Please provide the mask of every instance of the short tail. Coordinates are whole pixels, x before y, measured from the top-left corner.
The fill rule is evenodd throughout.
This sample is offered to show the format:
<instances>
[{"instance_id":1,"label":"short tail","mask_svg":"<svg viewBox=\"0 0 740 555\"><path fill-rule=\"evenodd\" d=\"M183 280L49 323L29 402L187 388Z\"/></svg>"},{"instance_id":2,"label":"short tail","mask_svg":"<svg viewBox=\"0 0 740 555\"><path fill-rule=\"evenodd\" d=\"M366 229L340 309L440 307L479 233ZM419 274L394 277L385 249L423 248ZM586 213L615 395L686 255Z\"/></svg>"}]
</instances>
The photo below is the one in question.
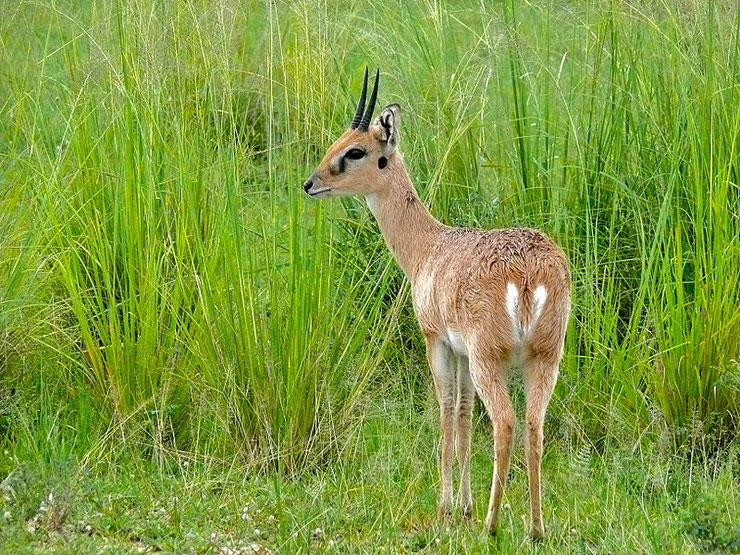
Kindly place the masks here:
<instances>
[{"instance_id":1,"label":"short tail","mask_svg":"<svg viewBox=\"0 0 740 555\"><path fill-rule=\"evenodd\" d=\"M547 298L547 289L542 285L538 285L533 289L526 281L520 292L520 290L513 282L507 283L506 300L506 306L512 325L514 331L514 335L518 341L524 341L529 338L536 326L544 308Z\"/></svg>"}]
</instances>

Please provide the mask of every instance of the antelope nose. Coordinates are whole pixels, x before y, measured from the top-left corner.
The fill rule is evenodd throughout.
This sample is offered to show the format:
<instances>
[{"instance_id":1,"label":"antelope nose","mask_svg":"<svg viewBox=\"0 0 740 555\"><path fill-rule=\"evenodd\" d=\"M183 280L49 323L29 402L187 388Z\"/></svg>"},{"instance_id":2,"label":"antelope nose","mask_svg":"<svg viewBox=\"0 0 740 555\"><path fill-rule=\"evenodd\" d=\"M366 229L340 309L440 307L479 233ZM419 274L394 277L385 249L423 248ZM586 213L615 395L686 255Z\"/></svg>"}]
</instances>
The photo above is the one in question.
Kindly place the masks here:
<instances>
[{"instance_id":1,"label":"antelope nose","mask_svg":"<svg viewBox=\"0 0 740 555\"><path fill-rule=\"evenodd\" d=\"M304 190L307 194L313 185L313 181L311 177L304 182L303 187Z\"/></svg>"}]
</instances>

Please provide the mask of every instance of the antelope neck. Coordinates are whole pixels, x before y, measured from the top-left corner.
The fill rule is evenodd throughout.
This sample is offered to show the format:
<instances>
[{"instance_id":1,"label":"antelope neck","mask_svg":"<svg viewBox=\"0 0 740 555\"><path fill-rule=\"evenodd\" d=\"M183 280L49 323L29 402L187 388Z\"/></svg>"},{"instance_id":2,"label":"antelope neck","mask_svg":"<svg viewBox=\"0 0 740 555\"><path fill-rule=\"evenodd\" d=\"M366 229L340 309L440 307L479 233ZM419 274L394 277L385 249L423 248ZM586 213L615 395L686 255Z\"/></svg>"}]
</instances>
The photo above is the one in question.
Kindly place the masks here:
<instances>
[{"instance_id":1,"label":"antelope neck","mask_svg":"<svg viewBox=\"0 0 740 555\"><path fill-rule=\"evenodd\" d=\"M434 218L419 198L400 157L396 155L390 158L386 170L387 182L381 185L377 191L366 196L366 201L376 220L386 243L400 267L408 278L412 278L419 263L433 243L436 236L447 227Z\"/></svg>"}]
</instances>

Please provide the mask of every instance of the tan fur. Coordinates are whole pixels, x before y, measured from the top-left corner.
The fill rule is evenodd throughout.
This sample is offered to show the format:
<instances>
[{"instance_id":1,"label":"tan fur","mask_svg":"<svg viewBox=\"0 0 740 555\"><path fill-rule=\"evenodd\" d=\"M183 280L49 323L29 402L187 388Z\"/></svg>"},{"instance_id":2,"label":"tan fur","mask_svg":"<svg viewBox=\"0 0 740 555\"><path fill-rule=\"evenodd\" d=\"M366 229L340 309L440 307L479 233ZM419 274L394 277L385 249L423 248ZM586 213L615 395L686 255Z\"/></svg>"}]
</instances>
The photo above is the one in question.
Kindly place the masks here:
<instances>
[{"instance_id":1,"label":"tan fur","mask_svg":"<svg viewBox=\"0 0 740 555\"><path fill-rule=\"evenodd\" d=\"M510 461L515 418L506 382L507 368L514 362L523 369L526 395L526 446L531 505L531 535L537 539L544 535L541 507L540 463L542 454L544 414L557 378L570 308L570 275L564 253L544 234L534 229L503 229L490 231L447 227L434 218L418 198L397 148L400 111L395 104L384 109L367 132L350 130L334 143L304 188L314 196L364 195L379 225L385 241L411 283L414 309L426 341L428 358L439 402L442 432L440 512L447 515L452 509L452 459L455 446L461 470L460 498L464 515L472 515L469 463L471 417L475 393L481 398L493 424L495 452L494 474L486 523L490 532L495 532ZM362 160L347 162L342 172L336 159L350 148L360 148L368 152ZM377 162L382 155L388 158L387 167L380 169Z\"/></svg>"}]
</instances>

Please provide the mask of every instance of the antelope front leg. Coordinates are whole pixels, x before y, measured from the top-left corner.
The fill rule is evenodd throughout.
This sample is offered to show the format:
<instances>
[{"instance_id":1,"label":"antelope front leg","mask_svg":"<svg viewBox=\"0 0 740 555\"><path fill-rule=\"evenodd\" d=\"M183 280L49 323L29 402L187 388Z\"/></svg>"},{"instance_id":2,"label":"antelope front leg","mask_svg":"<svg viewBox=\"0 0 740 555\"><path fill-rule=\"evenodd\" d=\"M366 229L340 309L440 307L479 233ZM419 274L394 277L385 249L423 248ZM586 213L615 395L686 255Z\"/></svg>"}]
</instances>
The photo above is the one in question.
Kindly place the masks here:
<instances>
[{"instance_id":1,"label":"antelope front leg","mask_svg":"<svg viewBox=\"0 0 740 555\"><path fill-rule=\"evenodd\" d=\"M456 447L457 457L460 468L460 498L462 513L465 518L470 518L472 514L472 498L469 462L472 418L472 414L475 398L475 390L470 376L468 356L460 356L458 364L457 382L458 386L456 412Z\"/></svg>"},{"instance_id":2,"label":"antelope front leg","mask_svg":"<svg viewBox=\"0 0 740 555\"><path fill-rule=\"evenodd\" d=\"M455 396L454 383L455 374L452 354L448 346L435 336L426 336L428 359L434 381L436 393L440 408L440 421L442 433L440 472L441 476L441 488L438 506L439 516L447 516L451 514L452 508L452 467L453 457Z\"/></svg>"}]
</instances>

